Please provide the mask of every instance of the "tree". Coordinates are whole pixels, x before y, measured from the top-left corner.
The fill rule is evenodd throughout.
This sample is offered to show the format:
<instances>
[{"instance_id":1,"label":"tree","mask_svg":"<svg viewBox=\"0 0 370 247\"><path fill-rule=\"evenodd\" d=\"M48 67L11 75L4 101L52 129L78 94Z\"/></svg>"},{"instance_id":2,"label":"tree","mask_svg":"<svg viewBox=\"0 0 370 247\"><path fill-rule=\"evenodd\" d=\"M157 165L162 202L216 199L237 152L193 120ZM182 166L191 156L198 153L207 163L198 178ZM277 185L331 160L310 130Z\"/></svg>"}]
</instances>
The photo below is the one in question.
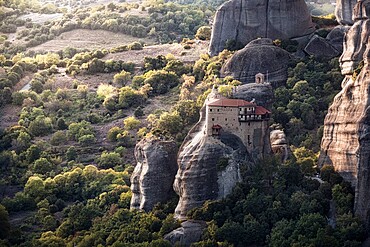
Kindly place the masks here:
<instances>
[{"instance_id":1,"label":"tree","mask_svg":"<svg viewBox=\"0 0 370 247\"><path fill-rule=\"evenodd\" d=\"M77 152L75 147L74 146L70 146L67 150L66 153L66 157L68 161L75 160L77 157Z\"/></svg>"},{"instance_id":2,"label":"tree","mask_svg":"<svg viewBox=\"0 0 370 247\"><path fill-rule=\"evenodd\" d=\"M45 158L40 158L36 160L32 166L33 173L34 172L40 174L45 174L53 170L54 169L54 165Z\"/></svg>"},{"instance_id":3,"label":"tree","mask_svg":"<svg viewBox=\"0 0 370 247\"><path fill-rule=\"evenodd\" d=\"M6 239L10 231L10 225L9 220L8 213L4 206L0 204L0 239Z\"/></svg>"}]
</instances>

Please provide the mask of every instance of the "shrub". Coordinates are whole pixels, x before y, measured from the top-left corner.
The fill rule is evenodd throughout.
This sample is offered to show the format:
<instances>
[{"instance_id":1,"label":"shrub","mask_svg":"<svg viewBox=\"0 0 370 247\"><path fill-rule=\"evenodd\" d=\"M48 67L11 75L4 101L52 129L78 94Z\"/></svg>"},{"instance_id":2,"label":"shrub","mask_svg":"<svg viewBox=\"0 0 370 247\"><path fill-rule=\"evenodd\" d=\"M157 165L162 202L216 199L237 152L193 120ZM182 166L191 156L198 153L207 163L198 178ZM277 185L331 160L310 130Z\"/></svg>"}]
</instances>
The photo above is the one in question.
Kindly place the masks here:
<instances>
[{"instance_id":1,"label":"shrub","mask_svg":"<svg viewBox=\"0 0 370 247\"><path fill-rule=\"evenodd\" d=\"M117 135L122 132L122 129L120 127L116 126L112 127L108 132L107 135L107 139L112 142L116 142L117 140Z\"/></svg>"},{"instance_id":2,"label":"shrub","mask_svg":"<svg viewBox=\"0 0 370 247\"><path fill-rule=\"evenodd\" d=\"M142 44L138 42L134 42L130 44L129 43L128 48L131 50L142 50L143 48Z\"/></svg>"},{"instance_id":3,"label":"shrub","mask_svg":"<svg viewBox=\"0 0 370 247\"><path fill-rule=\"evenodd\" d=\"M203 26L201 27L197 30L195 37L198 39L203 40L210 40L212 31L211 28L212 27L207 26Z\"/></svg>"},{"instance_id":4,"label":"shrub","mask_svg":"<svg viewBox=\"0 0 370 247\"><path fill-rule=\"evenodd\" d=\"M125 118L124 121L123 120L125 129L130 130L132 130L138 128L141 123L140 120L137 119L133 116L129 117Z\"/></svg>"},{"instance_id":5,"label":"shrub","mask_svg":"<svg viewBox=\"0 0 370 247\"><path fill-rule=\"evenodd\" d=\"M32 135L37 136L44 136L50 134L52 130L52 122L50 118L42 116L38 116L35 120L31 121L29 125L28 130Z\"/></svg>"},{"instance_id":6,"label":"shrub","mask_svg":"<svg viewBox=\"0 0 370 247\"><path fill-rule=\"evenodd\" d=\"M121 158L119 154L115 152L108 152L104 151L98 161L98 166L103 169L112 168L114 167L122 164L122 162Z\"/></svg>"},{"instance_id":7,"label":"shrub","mask_svg":"<svg viewBox=\"0 0 370 247\"><path fill-rule=\"evenodd\" d=\"M122 86L126 84L131 78L131 73L127 72L123 70L122 71L114 76L114 83L118 84Z\"/></svg>"},{"instance_id":8,"label":"shrub","mask_svg":"<svg viewBox=\"0 0 370 247\"><path fill-rule=\"evenodd\" d=\"M92 134L86 134L88 135L84 135L80 137L79 136L78 142L83 146L87 146L95 143L96 139L94 135Z\"/></svg>"},{"instance_id":9,"label":"shrub","mask_svg":"<svg viewBox=\"0 0 370 247\"><path fill-rule=\"evenodd\" d=\"M67 138L65 132L61 131L56 131L58 132L55 132L52 136L50 140L50 143L55 146L62 145L60 144L65 144L67 140Z\"/></svg>"}]
</instances>

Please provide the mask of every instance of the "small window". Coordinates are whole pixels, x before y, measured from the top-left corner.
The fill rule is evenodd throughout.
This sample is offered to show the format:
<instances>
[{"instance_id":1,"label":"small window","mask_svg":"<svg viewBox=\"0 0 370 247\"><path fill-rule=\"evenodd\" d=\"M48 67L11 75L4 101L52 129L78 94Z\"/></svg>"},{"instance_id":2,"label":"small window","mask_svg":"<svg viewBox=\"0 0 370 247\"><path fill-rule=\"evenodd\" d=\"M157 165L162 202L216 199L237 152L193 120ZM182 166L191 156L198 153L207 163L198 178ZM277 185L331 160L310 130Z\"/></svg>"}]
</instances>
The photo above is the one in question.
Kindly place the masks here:
<instances>
[{"instance_id":1,"label":"small window","mask_svg":"<svg viewBox=\"0 0 370 247\"><path fill-rule=\"evenodd\" d=\"M212 112L212 109L210 109L210 112Z\"/></svg>"},{"instance_id":2,"label":"small window","mask_svg":"<svg viewBox=\"0 0 370 247\"><path fill-rule=\"evenodd\" d=\"M217 112L219 112L219 109L217 109Z\"/></svg>"},{"instance_id":3,"label":"small window","mask_svg":"<svg viewBox=\"0 0 370 247\"><path fill-rule=\"evenodd\" d=\"M212 122L213 121L216 119L212 118Z\"/></svg>"},{"instance_id":4,"label":"small window","mask_svg":"<svg viewBox=\"0 0 370 247\"><path fill-rule=\"evenodd\" d=\"M227 121L227 118L225 118L225 121Z\"/></svg>"}]
</instances>

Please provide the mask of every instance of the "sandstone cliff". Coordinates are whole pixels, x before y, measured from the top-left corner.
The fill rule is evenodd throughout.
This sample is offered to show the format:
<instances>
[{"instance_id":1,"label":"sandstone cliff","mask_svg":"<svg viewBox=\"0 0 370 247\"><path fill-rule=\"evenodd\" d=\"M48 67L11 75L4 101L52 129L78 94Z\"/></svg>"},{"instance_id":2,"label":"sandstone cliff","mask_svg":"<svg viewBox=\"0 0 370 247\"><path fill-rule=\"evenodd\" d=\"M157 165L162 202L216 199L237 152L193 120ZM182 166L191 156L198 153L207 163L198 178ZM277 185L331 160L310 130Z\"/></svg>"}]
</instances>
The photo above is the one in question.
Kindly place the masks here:
<instances>
[{"instance_id":1,"label":"sandstone cliff","mask_svg":"<svg viewBox=\"0 0 370 247\"><path fill-rule=\"evenodd\" d=\"M288 64L291 58L290 54L286 51L274 45L271 39L264 38L262 39L257 39L252 41L241 50L237 51L224 65L221 70L221 77L231 76L243 83L251 83L255 82L255 74L261 73L265 75L267 80L275 86L277 86L285 83L287 79L287 72Z\"/></svg>"},{"instance_id":2,"label":"sandstone cliff","mask_svg":"<svg viewBox=\"0 0 370 247\"><path fill-rule=\"evenodd\" d=\"M342 91L335 97L334 101L330 107L324 123L324 131L321 146L321 154L320 161L321 165L326 164L332 164L339 173L356 188L355 211L358 216L369 223L370 196L368 192L370 188L370 173L369 175L370 164L369 160L370 148L369 130L370 124L370 93L369 95L370 87L370 50L368 26L368 18L370 11L370 1L358 1L355 10L356 22L349 31L346 36L345 50L341 60L342 64L342 73L347 76L342 83ZM356 66L363 59L365 64L361 72L357 77L353 77L351 74Z\"/></svg>"},{"instance_id":3,"label":"sandstone cliff","mask_svg":"<svg viewBox=\"0 0 370 247\"><path fill-rule=\"evenodd\" d=\"M306 35L314 32L314 26L304 0L230 0L222 5L217 11L215 17L210 46L210 55L216 55L224 49L227 41L234 41L238 44L245 45L252 40L261 37L276 39L287 39Z\"/></svg>"},{"instance_id":4,"label":"sandstone cliff","mask_svg":"<svg viewBox=\"0 0 370 247\"><path fill-rule=\"evenodd\" d=\"M177 164L176 160L177 150L177 146L175 142L171 141L162 141L154 138L152 139L144 139L137 144L135 148L135 155L137 162L137 164L131 177L131 188L132 192L131 205L131 209L136 209L148 211L152 209L155 204L159 202L164 202L168 200L169 196L173 195L173 190L172 186L177 170Z\"/></svg>"},{"instance_id":5,"label":"sandstone cliff","mask_svg":"<svg viewBox=\"0 0 370 247\"><path fill-rule=\"evenodd\" d=\"M370 35L370 7L368 1L360 1L355 5L353 16L355 21L354 25L350 28L345 37L344 42L344 52L340 58L341 68L343 74L348 75L352 74L361 61L363 61L363 55L366 49L369 33Z\"/></svg>"},{"instance_id":6,"label":"sandstone cliff","mask_svg":"<svg viewBox=\"0 0 370 247\"><path fill-rule=\"evenodd\" d=\"M335 13L337 21L342 25L353 25L352 12L357 0L337 0L336 2L336 6Z\"/></svg>"}]
</instances>

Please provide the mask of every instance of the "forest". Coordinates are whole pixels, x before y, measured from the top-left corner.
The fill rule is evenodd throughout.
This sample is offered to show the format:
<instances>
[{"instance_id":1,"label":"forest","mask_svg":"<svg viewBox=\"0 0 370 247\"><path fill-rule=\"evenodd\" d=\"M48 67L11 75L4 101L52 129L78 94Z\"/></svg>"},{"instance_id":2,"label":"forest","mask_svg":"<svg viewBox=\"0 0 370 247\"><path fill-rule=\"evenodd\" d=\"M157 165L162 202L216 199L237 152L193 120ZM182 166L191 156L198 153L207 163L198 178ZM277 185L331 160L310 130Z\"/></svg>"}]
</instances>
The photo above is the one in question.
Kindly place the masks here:
<instances>
[{"instance_id":1,"label":"forest","mask_svg":"<svg viewBox=\"0 0 370 247\"><path fill-rule=\"evenodd\" d=\"M0 246L148 246L152 247L172 246L163 236L179 227L181 222L175 219L173 214L178 198L175 194L169 202L156 205L150 212L130 210L130 178L135 166L134 148L137 142L145 137L173 140L180 146L191 127L198 121L200 109L213 86L217 85L220 93L226 95L240 82L230 77L220 78L220 68L234 52L231 48L211 58L205 51L193 61L185 61L182 57L191 52L202 42L208 42L211 35L210 23L218 6L225 1L191 0L166 1L150 0L141 3L120 1L79 7L69 11L62 7L33 0L0 0ZM207 225L199 242L193 243L193 247L234 246L331 246L360 246L367 237L365 226L353 213L354 190L331 166L317 167L324 118L335 95L340 91L343 78L340 72L338 58L328 59L308 56L304 58L293 58L289 67L287 84L274 89L275 98L270 124L285 131L293 154L291 159L283 164L278 156L261 160L254 166L242 170L243 181L236 186L230 195L221 200L205 202L203 206L192 210L186 215L189 219L205 221ZM80 49L72 47L64 47L55 51L36 51L31 49L54 39L63 33L78 29L101 30L132 36L136 41L109 48ZM156 45L167 44L182 47L179 55L167 53L144 55L140 61L113 58L117 54L123 57L131 52L145 52L148 46L143 39L149 39ZM61 14L61 19L36 23L31 18L21 19L30 12L42 15ZM326 36L333 19L316 17L320 35ZM295 49L294 44L284 40L274 42L287 50ZM331 204L335 204L336 212L332 213ZM311 179L319 173L321 180Z\"/></svg>"}]
</instances>

